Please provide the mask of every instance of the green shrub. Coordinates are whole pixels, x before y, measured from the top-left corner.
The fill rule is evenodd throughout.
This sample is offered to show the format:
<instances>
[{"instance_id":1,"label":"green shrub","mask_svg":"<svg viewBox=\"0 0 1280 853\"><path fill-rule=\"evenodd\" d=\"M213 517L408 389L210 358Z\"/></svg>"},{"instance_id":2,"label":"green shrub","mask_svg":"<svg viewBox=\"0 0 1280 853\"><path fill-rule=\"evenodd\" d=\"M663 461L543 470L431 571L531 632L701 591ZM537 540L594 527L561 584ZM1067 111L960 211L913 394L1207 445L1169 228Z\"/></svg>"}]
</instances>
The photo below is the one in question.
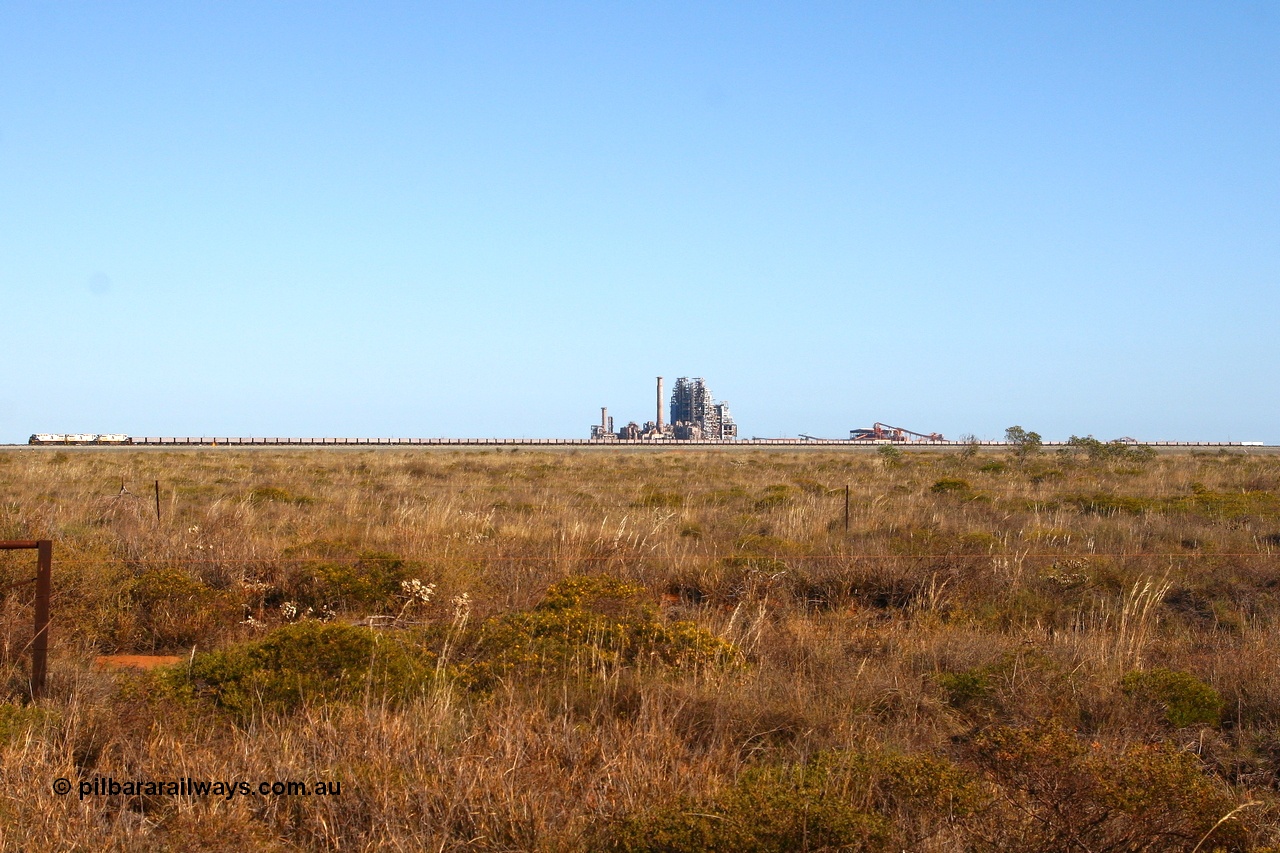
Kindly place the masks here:
<instances>
[{"instance_id":1,"label":"green shrub","mask_svg":"<svg viewBox=\"0 0 1280 853\"><path fill-rule=\"evenodd\" d=\"M930 491L936 494L961 493L966 493L971 491L971 487L967 480L955 478L944 478L937 481L930 487Z\"/></svg>"},{"instance_id":2,"label":"green shrub","mask_svg":"<svg viewBox=\"0 0 1280 853\"><path fill-rule=\"evenodd\" d=\"M885 544L890 553L901 555L933 555L951 553L957 547L957 538L933 526L903 526L890 529L885 537Z\"/></svg>"},{"instance_id":3,"label":"green shrub","mask_svg":"<svg viewBox=\"0 0 1280 853\"><path fill-rule=\"evenodd\" d=\"M282 488L271 486L259 486L252 489L248 495L248 502L255 505L266 503L280 503L300 505L305 505L313 502L311 498L300 495L295 495Z\"/></svg>"},{"instance_id":4,"label":"green shrub","mask_svg":"<svg viewBox=\"0 0 1280 853\"><path fill-rule=\"evenodd\" d=\"M1215 689L1189 673L1161 668L1129 672L1122 680L1122 690L1130 697L1140 702L1155 705L1162 709L1165 720L1176 728L1198 725L1218 726L1224 705L1222 699Z\"/></svg>"},{"instance_id":5,"label":"green shrub","mask_svg":"<svg viewBox=\"0 0 1280 853\"><path fill-rule=\"evenodd\" d=\"M678 508L683 506L684 500L682 495L673 492L649 491L634 502L632 506L644 508Z\"/></svg>"},{"instance_id":6,"label":"green shrub","mask_svg":"<svg viewBox=\"0 0 1280 853\"><path fill-rule=\"evenodd\" d=\"M735 647L689 621L664 622L653 604L647 601L642 587L607 576L570 577L551 586L543 600L531 610L509 613L491 618L470 635L460 640L455 671L464 682L481 688L514 671L535 674L594 671L600 668L647 664L674 667L725 662L736 658Z\"/></svg>"},{"instance_id":7,"label":"green shrub","mask_svg":"<svg viewBox=\"0 0 1280 853\"><path fill-rule=\"evenodd\" d=\"M945 693L949 704L958 709L963 710L990 703L994 695L994 690L989 672L984 669L956 672L946 672L937 674L933 679Z\"/></svg>"},{"instance_id":8,"label":"green shrub","mask_svg":"<svg viewBox=\"0 0 1280 853\"><path fill-rule=\"evenodd\" d=\"M1170 509L1197 512L1214 519L1227 521L1247 519L1253 517L1272 519L1280 517L1280 496L1271 492L1258 490L1235 492L1215 492L1202 487L1192 495L1169 500Z\"/></svg>"},{"instance_id":9,"label":"green shrub","mask_svg":"<svg viewBox=\"0 0 1280 853\"><path fill-rule=\"evenodd\" d=\"M325 561L304 564L298 577L288 590L299 605L319 608L326 606L341 610L384 611L392 607L401 591L401 581L410 579L410 568L404 560L393 554L377 552L364 552L354 563Z\"/></svg>"},{"instance_id":10,"label":"green shrub","mask_svg":"<svg viewBox=\"0 0 1280 853\"><path fill-rule=\"evenodd\" d=\"M1091 435L1083 438L1072 435L1066 443L1078 452L1084 454L1090 462L1123 461L1144 462L1154 458L1157 452L1148 445L1131 443L1119 439L1104 443Z\"/></svg>"},{"instance_id":11,"label":"green shrub","mask_svg":"<svg viewBox=\"0 0 1280 853\"><path fill-rule=\"evenodd\" d=\"M700 496L699 502L711 506L723 506L735 504L748 496L748 492L741 486L736 485L729 488L709 491Z\"/></svg>"},{"instance_id":12,"label":"green shrub","mask_svg":"<svg viewBox=\"0 0 1280 853\"><path fill-rule=\"evenodd\" d=\"M130 606L127 619L117 623L115 641L119 646L142 651L177 649L210 642L212 638L235 624L241 617L240 608L228 593L210 587L188 572L174 568L161 568L148 571L134 579L129 587L128 598Z\"/></svg>"},{"instance_id":13,"label":"green shrub","mask_svg":"<svg viewBox=\"0 0 1280 853\"><path fill-rule=\"evenodd\" d=\"M1121 496L1107 493L1095 493L1091 495L1075 495L1066 497L1065 501L1076 506L1084 513L1100 515L1116 515L1122 513L1138 515L1160 508L1158 502L1153 498Z\"/></svg>"},{"instance_id":14,"label":"green shrub","mask_svg":"<svg viewBox=\"0 0 1280 853\"><path fill-rule=\"evenodd\" d=\"M961 551L965 553L989 553L999 550L1003 544L1000 538L990 533L983 531L971 531L960 535L956 541Z\"/></svg>"},{"instance_id":15,"label":"green shrub","mask_svg":"<svg viewBox=\"0 0 1280 853\"><path fill-rule=\"evenodd\" d=\"M597 847L619 853L687 852L782 853L823 850L882 851L913 849L948 823L972 813L981 802L981 794L966 773L944 759L876 753L868 754L831 752L802 764L758 767L745 772L735 783L708 799L685 798L626 816L604 830Z\"/></svg>"},{"instance_id":16,"label":"green shrub","mask_svg":"<svg viewBox=\"0 0 1280 853\"><path fill-rule=\"evenodd\" d=\"M791 488L784 484L775 484L767 487L760 498L756 500L753 506L755 510L762 511L785 505L791 501Z\"/></svg>"},{"instance_id":17,"label":"green shrub","mask_svg":"<svg viewBox=\"0 0 1280 853\"><path fill-rule=\"evenodd\" d=\"M1265 491L1249 491L1237 493L1219 493L1200 489L1191 495L1167 498L1122 496L1106 493L1067 496L1066 502L1074 504L1084 512L1102 515L1115 515L1121 513L1136 515L1152 512L1175 513L1199 513L1214 519L1228 521L1243 520L1255 517L1268 519L1280 517L1280 497Z\"/></svg>"},{"instance_id":18,"label":"green shrub","mask_svg":"<svg viewBox=\"0 0 1280 853\"><path fill-rule=\"evenodd\" d=\"M799 477L793 480L794 485L806 493L812 495L823 496L829 494L832 490L828 489L826 485L811 478L805 477Z\"/></svg>"},{"instance_id":19,"label":"green shrub","mask_svg":"<svg viewBox=\"0 0 1280 853\"><path fill-rule=\"evenodd\" d=\"M1025 648L1015 652L1007 652L988 664L961 671L944 672L934 675L934 682L944 691L947 703L973 722L1008 721L1031 718L1070 717L1077 713L1078 705L1073 699L1074 691L1069 678L1051 658L1034 648Z\"/></svg>"},{"instance_id":20,"label":"green shrub","mask_svg":"<svg viewBox=\"0 0 1280 853\"><path fill-rule=\"evenodd\" d=\"M884 444L877 447L877 453L885 465L892 467L896 466L903 461L903 453L900 448L889 444Z\"/></svg>"},{"instance_id":21,"label":"green shrub","mask_svg":"<svg viewBox=\"0 0 1280 853\"><path fill-rule=\"evenodd\" d=\"M350 698L368 689L381 696L400 696L423 684L435 670L432 654L405 646L394 635L377 633L372 629L342 624L328 624L309 620L278 628L260 640L209 653L196 655L189 667L181 665L168 669L161 677L163 682L181 696L207 699L219 707L245 716L259 709L277 711L293 710L309 700L332 701Z\"/></svg>"},{"instance_id":22,"label":"green shrub","mask_svg":"<svg viewBox=\"0 0 1280 853\"><path fill-rule=\"evenodd\" d=\"M1247 833L1238 821L1217 826L1219 820L1237 805L1227 790L1203 772L1196 757L1169 744L1136 744L1120 750L1111 750L1096 742L1090 744L1058 725L1025 728L997 727L988 729L967 744L972 760L998 789L1003 807L988 814L986 825L977 827L986 849L1015 850L1155 851L1189 851L1212 830L1214 849L1247 849Z\"/></svg>"},{"instance_id":23,"label":"green shrub","mask_svg":"<svg viewBox=\"0 0 1280 853\"><path fill-rule=\"evenodd\" d=\"M36 705L21 706L9 703L0 703L0 744L9 744L22 738L31 732L42 732L58 718L51 711Z\"/></svg>"}]
</instances>

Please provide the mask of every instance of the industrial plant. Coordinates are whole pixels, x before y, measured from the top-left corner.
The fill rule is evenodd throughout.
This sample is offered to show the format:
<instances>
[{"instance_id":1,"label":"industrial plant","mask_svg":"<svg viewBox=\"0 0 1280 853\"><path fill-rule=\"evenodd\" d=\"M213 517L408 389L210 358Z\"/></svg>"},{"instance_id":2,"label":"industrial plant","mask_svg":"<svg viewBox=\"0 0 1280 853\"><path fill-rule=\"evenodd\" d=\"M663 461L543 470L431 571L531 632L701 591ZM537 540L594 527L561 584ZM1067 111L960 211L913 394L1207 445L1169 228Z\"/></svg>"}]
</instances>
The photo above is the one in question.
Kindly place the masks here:
<instances>
[{"instance_id":1,"label":"industrial plant","mask_svg":"<svg viewBox=\"0 0 1280 853\"><path fill-rule=\"evenodd\" d=\"M600 441L671 439L683 441L729 441L738 438L738 428L731 415L726 401L715 401L704 379L681 377L677 379L670 401L670 417L664 420L663 377L657 377L655 419L642 425L632 421L615 431L613 421L606 406L601 408L601 421L590 428L590 439Z\"/></svg>"},{"instance_id":2,"label":"industrial plant","mask_svg":"<svg viewBox=\"0 0 1280 853\"><path fill-rule=\"evenodd\" d=\"M941 433L922 433L900 427L896 427L877 422L870 428L863 428L850 430L849 441L888 443L904 443L915 442L938 443L947 441Z\"/></svg>"},{"instance_id":3,"label":"industrial plant","mask_svg":"<svg viewBox=\"0 0 1280 853\"><path fill-rule=\"evenodd\" d=\"M677 378L669 400L664 399L664 379L657 377L654 419L640 424L632 420L617 430L606 406L601 409L600 421L590 427L589 438L435 438L241 437L229 436L147 437L124 434L38 433L31 435L27 444L39 446L84 447L137 446L201 446L224 447L265 446L454 446L614 446L620 449L631 442L655 447L680 444L712 446L730 444L735 446L832 448L886 445L906 445L924 448L953 446L974 447L1009 447L1010 441L980 440L970 435L951 442L940 432L922 432L878 422L869 427L850 429L848 438L827 438L801 433L797 438L741 438L726 401L716 401L704 378ZM1154 441L1145 443L1154 447L1204 447L1261 446L1262 442L1214 442ZM1070 447L1078 443L1074 436L1070 442L1044 441L1043 446ZM1126 437L1112 442L1128 445L1138 444L1136 439Z\"/></svg>"}]
</instances>

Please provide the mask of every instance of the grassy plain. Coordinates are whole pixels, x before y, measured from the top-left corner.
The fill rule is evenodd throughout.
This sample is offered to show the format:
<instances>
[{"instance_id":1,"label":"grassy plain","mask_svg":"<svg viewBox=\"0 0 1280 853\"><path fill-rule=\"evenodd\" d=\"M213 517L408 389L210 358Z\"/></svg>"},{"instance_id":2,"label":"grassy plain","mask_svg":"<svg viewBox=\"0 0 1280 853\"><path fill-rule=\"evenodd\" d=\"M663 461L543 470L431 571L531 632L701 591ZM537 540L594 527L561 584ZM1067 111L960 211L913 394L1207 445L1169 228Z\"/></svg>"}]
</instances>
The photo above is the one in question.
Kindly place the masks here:
<instances>
[{"instance_id":1,"label":"grassy plain","mask_svg":"<svg viewBox=\"0 0 1280 853\"><path fill-rule=\"evenodd\" d=\"M195 451L31 451L0 452L0 537L56 540L50 695L36 704L23 701L31 616L29 586L7 590L0 616L6 698L0 706L0 840L6 849L795 850L1257 851L1280 844L1280 457L1217 453L1091 459L1083 453L908 453L896 459L870 452ZM341 794L316 796L53 795L54 779L338 782ZM184 662L148 672L94 668L99 654L180 654ZM30 553L0 553L0 584L30 575ZM160 520L150 489L161 481Z\"/></svg>"}]
</instances>

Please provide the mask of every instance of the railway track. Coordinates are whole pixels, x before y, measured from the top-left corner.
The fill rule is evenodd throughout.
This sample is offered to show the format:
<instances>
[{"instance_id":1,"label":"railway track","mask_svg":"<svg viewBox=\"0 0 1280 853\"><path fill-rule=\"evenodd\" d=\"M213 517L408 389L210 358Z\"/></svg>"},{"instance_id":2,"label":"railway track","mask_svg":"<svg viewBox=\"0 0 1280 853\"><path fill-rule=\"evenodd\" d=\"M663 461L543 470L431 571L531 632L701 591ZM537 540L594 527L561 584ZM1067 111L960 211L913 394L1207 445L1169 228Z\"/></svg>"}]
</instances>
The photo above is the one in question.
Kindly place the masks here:
<instances>
[{"instance_id":1,"label":"railway track","mask_svg":"<svg viewBox=\"0 0 1280 853\"><path fill-rule=\"evenodd\" d=\"M31 441L35 446L129 446L160 447L324 447L328 446L379 447L500 447L505 446L623 448L666 447L778 447L843 448L890 446L906 448L954 448L970 446L969 442L920 440L907 442L882 440L779 438L774 439L762 438L725 440L682 440L663 438L629 440L603 439L469 438L247 437L222 436L194 437L131 437L117 441ZM1145 443L1153 448L1240 447L1262 446L1261 442L1190 442L1157 441ZM1008 447L1007 441L979 442L980 447ZM1064 442L1043 442L1046 448L1070 446Z\"/></svg>"}]
</instances>

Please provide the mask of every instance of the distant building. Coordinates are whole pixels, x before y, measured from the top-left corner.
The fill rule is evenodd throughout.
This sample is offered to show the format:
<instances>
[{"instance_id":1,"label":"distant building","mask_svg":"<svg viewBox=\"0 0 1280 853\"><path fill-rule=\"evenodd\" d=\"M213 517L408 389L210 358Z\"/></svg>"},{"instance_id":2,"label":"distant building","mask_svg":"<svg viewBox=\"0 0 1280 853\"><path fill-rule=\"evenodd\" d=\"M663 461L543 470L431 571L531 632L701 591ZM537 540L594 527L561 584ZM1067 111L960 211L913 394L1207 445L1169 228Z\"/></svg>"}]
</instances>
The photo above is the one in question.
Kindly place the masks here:
<instances>
[{"instance_id":1,"label":"distant building","mask_svg":"<svg viewBox=\"0 0 1280 853\"><path fill-rule=\"evenodd\" d=\"M632 421L615 432L612 420L604 407L601 411L601 421L591 427L590 438L603 441L618 440L667 439L684 440L730 440L738 438L738 430L725 401L716 402L703 379L682 377L677 380L670 401L670 418L664 421L662 409L662 377L657 377L656 420L645 422L643 426Z\"/></svg>"},{"instance_id":2,"label":"distant building","mask_svg":"<svg viewBox=\"0 0 1280 853\"><path fill-rule=\"evenodd\" d=\"M737 427L729 411L727 401L716 402L703 378L677 378L672 395L670 409L670 419L675 439L703 439L724 440L737 438Z\"/></svg>"}]
</instances>

